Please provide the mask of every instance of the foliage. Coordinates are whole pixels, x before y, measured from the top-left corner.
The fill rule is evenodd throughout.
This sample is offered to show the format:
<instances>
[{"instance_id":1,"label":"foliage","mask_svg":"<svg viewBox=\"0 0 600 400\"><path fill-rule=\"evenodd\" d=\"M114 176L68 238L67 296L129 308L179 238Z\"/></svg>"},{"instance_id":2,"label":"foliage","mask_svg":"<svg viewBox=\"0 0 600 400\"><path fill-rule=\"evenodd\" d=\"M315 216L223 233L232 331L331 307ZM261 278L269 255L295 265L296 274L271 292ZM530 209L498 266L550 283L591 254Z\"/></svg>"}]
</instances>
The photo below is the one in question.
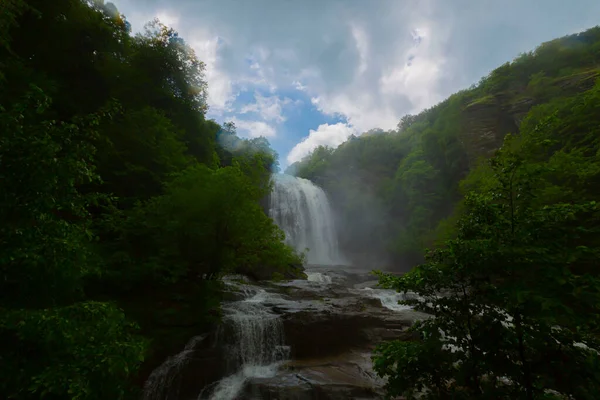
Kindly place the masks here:
<instances>
[{"instance_id":1,"label":"foliage","mask_svg":"<svg viewBox=\"0 0 600 400\"><path fill-rule=\"evenodd\" d=\"M96 399L123 396L129 370L134 370L143 359L145 346L143 341L130 334L132 327L120 310L109 304L80 301L83 294L83 277L94 272L88 245L91 233L84 222L89 202L97 200L98 196L82 195L77 186L98 179L93 164L94 147L89 143L97 133L96 129L107 111L59 123L45 118L51 101L39 87L32 86L22 99L7 109L0 109L0 128L4 133L0 139L0 159L3 165L0 212L5 223L0 227L1 234L0 269L3 278L0 288L0 335L3 339L2 383L0 391L5 398L35 398L49 395L67 398Z\"/></svg>"},{"instance_id":2,"label":"foliage","mask_svg":"<svg viewBox=\"0 0 600 400\"><path fill-rule=\"evenodd\" d=\"M143 254L142 260L128 259L126 264L119 263L116 267L120 273L134 268L133 274L139 279L139 274L151 274L153 280L177 281L183 277L216 276L220 273L261 268L268 270L300 262L291 249L282 243L283 234L271 219L267 217L258 202L271 189L251 180L251 176L244 173L241 166L237 164L215 170L202 165L191 167L167 185L166 193L147 202L138 204L131 212L122 229L119 242L127 244L126 254ZM263 168L258 158L255 168Z\"/></svg>"},{"instance_id":3,"label":"foliage","mask_svg":"<svg viewBox=\"0 0 600 400\"><path fill-rule=\"evenodd\" d=\"M0 390L10 398L34 398L41 397L81 399L123 398L126 392L129 374L137 368L143 359L146 346L146 342L130 333L137 327L126 320L123 312L110 303L84 302L68 306L31 311L25 310L13 310L5 314L0 321L0 329L10 352L3 352L3 362L0 370L4 378Z\"/></svg>"},{"instance_id":4,"label":"foliage","mask_svg":"<svg viewBox=\"0 0 600 400\"><path fill-rule=\"evenodd\" d=\"M434 316L414 325L411 329L422 334L422 340L415 342L392 342L379 346L374 357L376 372L388 378L389 395L403 394L411 398L422 392L426 398L547 398L553 396L592 399L600 395L600 374L598 305L600 301L600 279L594 266L600 254L600 206L593 200L597 189L591 183L598 179L598 145L592 122L589 131L573 128L573 135L564 135L571 128L559 116L585 121L597 104L597 87L560 104L547 116L539 109L533 110L523 126L520 137L507 136L504 145L488 163L475 171L463 187L471 190L463 201L463 213L457 220L457 238L446 241L444 246L428 253L426 262L400 278L380 274L383 286L417 294L403 302Z\"/></svg>"},{"instance_id":5,"label":"foliage","mask_svg":"<svg viewBox=\"0 0 600 400\"><path fill-rule=\"evenodd\" d=\"M524 54L496 69L471 88L455 94L437 105L418 114L403 117L396 130L364 135L344 143L336 149L317 148L310 156L290 167L289 171L320 183L333 201L340 221L361 221L341 229L340 244L347 253L368 253L367 262L378 262L406 270L422 261L423 250L435 244L441 236L450 238L454 233L448 221L455 220L454 212L459 210L468 182L460 189L459 182L480 165L480 158L489 158L500 145L506 134L519 131L521 123L530 110L535 114L544 114L582 92L588 92L588 100L579 99L573 114L566 106L560 114L565 133L586 132L593 137L597 118L587 110L595 104L590 91L599 74L598 65L600 58L600 26L543 44L534 51ZM578 109L593 118L580 118Z\"/></svg>"},{"instance_id":6,"label":"foliage","mask_svg":"<svg viewBox=\"0 0 600 400\"><path fill-rule=\"evenodd\" d=\"M100 115L92 115L71 122L57 123L43 117L51 101L39 87L32 86L22 99L9 109L0 108L0 124L3 134L0 138L0 159L4 168L1 176L2 192L0 211L3 223L1 227L2 245L0 251L1 269L3 277L0 289L2 304L28 304L34 306L49 304L59 304L76 299L81 288L77 281L86 271L86 253L84 243L89 233L84 225L71 223L60 217L79 219L87 216L86 206L91 199L78 193L77 185L97 179L91 163L94 150L88 143L85 134L93 137Z\"/></svg>"},{"instance_id":7,"label":"foliage","mask_svg":"<svg viewBox=\"0 0 600 400\"><path fill-rule=\"evenodd\" d=\"M277 165L277 156L264 138L245 140L238 138L231 124L223 127L205 118L207 89L203 64L177 32L154 19L141 34L132 35L129 23L113 4L98 0L8 0L0 2L0 245L0 371L0 399L124 399L136 395L131 384L143 360L151 359L140 368L145 374L199 331L181 330L166 334L160 324L172 320L201 331L219 316L220 283L202 279L204 274L218 276L234 269L268 279L275 271L285 277L301 259L282 240L283 234L265 214L260 204L270 189L270 173ZM235 147L231 148L217 138L224 130Z\"/></svg>"}]
</instances>

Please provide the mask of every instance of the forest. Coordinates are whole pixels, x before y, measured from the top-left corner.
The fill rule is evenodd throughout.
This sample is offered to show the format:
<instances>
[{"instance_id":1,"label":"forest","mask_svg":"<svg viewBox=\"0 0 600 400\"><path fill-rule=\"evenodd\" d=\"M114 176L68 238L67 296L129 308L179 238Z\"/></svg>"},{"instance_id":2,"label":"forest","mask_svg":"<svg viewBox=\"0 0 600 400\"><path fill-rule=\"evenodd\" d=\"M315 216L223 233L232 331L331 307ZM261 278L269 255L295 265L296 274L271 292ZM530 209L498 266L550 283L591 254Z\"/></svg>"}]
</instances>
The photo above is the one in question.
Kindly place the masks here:
<instances>
[{"instance_id":1,"label":"forest","mask_svg":"<svg viewBox=\"0 0 600 400\"><path fill-rule=\"evenodd\" d=\"M261 278L301 276L302 258L282 242L283 234L265 213L259 201L270 191L270 173L278 158L265 139L248 140L237 138L233 124L222 126L205 118L207 86L204 77L204 65L174 30L154 20L147 24L143 33L132 35L130 25L111 2L72 0L7 0L0 2L0 202L0 275L0 399L109 399L138 398L137 371L162 360L219 316L219 279L223 273L240 272Z\"/></svg>"},{"instance_id":2,"label":"forest","mask_svg":"<svg viewBox=\"0 0 600 400\"><path fill-rule=\"evenodd\" d=\"M345 246L378 253L375 258L409 271L400 277L378 272L382 286L412 294L402 302L436 317L413 324L414 339L380 344L373 357L378 375L388 378L388 394L413 399L595 399L600 397L600 331L599 327L600 287L598 264L600 251L600 30L597 26L581 33L550 41L496 69L477 84L418 114L402 117L397 130L353 137L336 149L320 147L289 171L322 183L340 210L339 221L354 221L341 232ZM354 229L357 220L365 229Z\"/></svg>"},{"instance_id":3,"label":"forest","mask_svg":"<svg viewBox=\"0 0 600 400\"><path fill-rule=\"evenodd\" d=\"M244 139L237 136L235 125L207 120L205 65L175 30L154 19L135 35L126 19L113 4L100 0L3 0L0 4L0 348L0 399L137 399L148 371L184 346L188 339L220 321L223 274L240 273L259 280L303 278L303 257L283 242L284 234L264 212L264 198L272 191L271 172L278 167L277 156L265 138ZM323 186L337 212L341 246L353 262L411 272L398 276L378 272L381 286L420 296L406 298L405 303L436 317L412 325L412 340L382 342L373 357L375 371L387 380L388 395L434 399L600 399L600 281L598 271L600 249L600 26L583 32L547 42L492 71L477 84L416 115L404 116L394 131L373 130L351 138L337 148L320 147L287 171Z\"/></svg>"}]
</instances>

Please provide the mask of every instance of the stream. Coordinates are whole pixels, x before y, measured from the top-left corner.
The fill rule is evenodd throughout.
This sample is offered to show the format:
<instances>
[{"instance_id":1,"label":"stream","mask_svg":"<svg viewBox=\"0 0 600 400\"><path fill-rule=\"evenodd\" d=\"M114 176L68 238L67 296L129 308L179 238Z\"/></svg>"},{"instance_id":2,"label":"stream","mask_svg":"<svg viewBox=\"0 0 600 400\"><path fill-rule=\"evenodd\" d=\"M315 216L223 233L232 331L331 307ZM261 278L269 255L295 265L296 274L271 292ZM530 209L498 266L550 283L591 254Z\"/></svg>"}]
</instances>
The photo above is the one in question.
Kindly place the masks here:
<instances>
[{"instance_id":1,"label":"stream","mask_svg":"<svg viewBox=\"0 0 600 400\"><path fill-rule=\"evenodd\" d=\"M376 288L377 282L367 270L345 266L312 266L306 268L308 279L254 284L237 277L230 277L225 281L233 300L223 303L223 322L211 341L204 336L194 337L182 352L169 358L149 376L144 391L144 400L206 400L277 399L283 400L342 399L383 399L383 382L372 370L371 353L376 343L405 336L406 330L415 320L428 317L398 303L402 295L393 291ZM213 369L219 369L221 377L206 385L194 387L194 373L198 382L207 382L200 376ZM204 360L204 353L217 350L220 356L185 372L194 361ZM191 379L180 377L192 373Z\"/></svg>"},{"instance_id":2,"label":"stream","mask_svg":"<svg viewBox=\"0 0 600 400\"><path fill-rule=\"evenodd\" d=\"M241 276L225 277L228 301L222 302L223 316L222 322L215 332L193 338L181 352L169 358L150 375L144 386L144 400L318 400L383 399L383 382L372 370L371 353L378 343L408 336L407 330L416 320L429 317L397 303L402 296L394 291L377 288L377 282L369 269L351 266L339 249L334 214L326 193L308 180L276 173L273 177L274 186L269 201L269 214L285 234L286 242L300 253L310 248L306 256L306 280L253 283Z\"/></svg>"}]
</instances>

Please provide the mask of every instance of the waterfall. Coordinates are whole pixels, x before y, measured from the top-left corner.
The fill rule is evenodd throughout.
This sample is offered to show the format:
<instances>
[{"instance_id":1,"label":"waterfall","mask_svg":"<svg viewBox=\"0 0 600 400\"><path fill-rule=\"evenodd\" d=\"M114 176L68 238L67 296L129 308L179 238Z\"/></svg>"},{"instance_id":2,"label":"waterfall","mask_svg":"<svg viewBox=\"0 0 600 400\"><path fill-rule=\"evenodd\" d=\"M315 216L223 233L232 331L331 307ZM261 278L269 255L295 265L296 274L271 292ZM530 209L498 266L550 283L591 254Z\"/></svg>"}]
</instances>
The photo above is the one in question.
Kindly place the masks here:
<instances>
[{"instance_id":1,"label":"waterfall","mask_svg":"<svg viewBox=\"0 0 600 400\"><path fill-rule=\"evenodd\" d=\"M277 174L273 176L274 186L270 199L269 214L280 228L286 233L286 243L301 252L308 248L306 260L308 264L319 265L339 265L346 264L339 250L336 231L332 211L327 196L323 190L308 180L283 174Z\"/></svg>"},{"instance_id":2,"label":"waterfall","mask_svg":"<svg viewBox=\"0 0 600 400\"><path fill-rule=\"evenodd\" d=\"M144 385L143 392L143 400L178 400L181 383L181 371L187 364L192 357L197 347L205 338L205 336L197 336L192 338L181 352L174 356L170 357L151 373Z\"/></svg>"},{"instance_id":3,"label":"waterfall","mask_svg":"<svg viewBox=\"0 0 600 400\"><path fill-rule=\"evenodd\" d=\"M228 351L228 361L235 372L207 388L200 394L199 399L222 400L232 400L238 397L248 379L274 377L280 363L289 357L289 347L285 346L283 325L281 319L270 311L263 303L268 300L271 295L263 289L260 289L244 300L231 303L224 307L225 314L224 321L232 330L233 335Z\"/></svg>"}]
</instances>

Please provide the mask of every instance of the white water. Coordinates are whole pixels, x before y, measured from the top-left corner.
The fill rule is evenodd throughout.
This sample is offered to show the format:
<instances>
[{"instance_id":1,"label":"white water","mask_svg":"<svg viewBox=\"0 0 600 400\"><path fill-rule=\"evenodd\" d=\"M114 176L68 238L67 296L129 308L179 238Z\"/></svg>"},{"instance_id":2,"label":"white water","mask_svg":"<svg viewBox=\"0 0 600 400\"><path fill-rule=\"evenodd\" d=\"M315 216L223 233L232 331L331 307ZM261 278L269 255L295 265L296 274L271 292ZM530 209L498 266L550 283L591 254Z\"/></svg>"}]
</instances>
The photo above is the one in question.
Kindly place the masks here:
<instances>
[{"instance_id":1,"label":"white water","mask_svg":"<svg viewBox=\"0 0 600 400\"><path fill-rule=\"evenodd\" d=\"M273 377L277 372L279 365L289 357L289 347L285 346L283 326L279 317L271 313L263 303L269 299L270 295L264 289L252 290L248 288L244 291L249 297L244 300L232 303L224 307L225 314L225 323L230 324L233 330L233 338L228 354L228 359L236 371L205 390L200 394L199 399L207 398L211 400L233 400L239 395L248 379ZM206 396L207 391L211 393Z\"/></svg>"},{"instance_id":2,"label":"white water","mask_svg":"<svg viewBox=\"0 0 600 400\"><path fill-rule=\"evenodd\" d=\"M174 356L170 357L151 373L144 385L143 396L143 400L179 400L180 378L180 373L182 369L193 355L195 349L200 342L205 339L205 336L196 336L188 342L183 351Z\"/></svg>"},{"instance_id":3,"label":"white water","mask_svg":"<svg viewBox=\"0 0 600 400\"><path fill-rule=\"evenodd\" d=\"M383 307L394 311L398 311L409 310L413 308L407 305L399 304L399 301L404 300L405 297L403 293L400 293L394 290L384 289L374 289L367 287L363 289L369 297L376 298L380 300Z\"/></svg>"},{"instance_id":4,"label":"white water","mask_svg":"<svg viewBox=\"0 0 600 400\"><path fill-rule=\"evenodd\" d=\"M320 284L331 284L332 282L332 277L322 273L318 272L308 272L307 275L307 281L312 282L314 282Z\"/></svg>"},{"instance_id":5,"label":"white water","mask_svg":"<svg viewBox=\"0 0 600 400\"><path fill-rule=\"evenodd\" d=\"M273 175L274 187L271 194L269 214L280 228L285 232L286 242L298 251L302 252L309 248L306 258L307 264L334 265L342 265L346 263L339 251L336 231L332 211L327 196L323 190L308 180L283 174Z\"/></svg>"}]
</instances>

